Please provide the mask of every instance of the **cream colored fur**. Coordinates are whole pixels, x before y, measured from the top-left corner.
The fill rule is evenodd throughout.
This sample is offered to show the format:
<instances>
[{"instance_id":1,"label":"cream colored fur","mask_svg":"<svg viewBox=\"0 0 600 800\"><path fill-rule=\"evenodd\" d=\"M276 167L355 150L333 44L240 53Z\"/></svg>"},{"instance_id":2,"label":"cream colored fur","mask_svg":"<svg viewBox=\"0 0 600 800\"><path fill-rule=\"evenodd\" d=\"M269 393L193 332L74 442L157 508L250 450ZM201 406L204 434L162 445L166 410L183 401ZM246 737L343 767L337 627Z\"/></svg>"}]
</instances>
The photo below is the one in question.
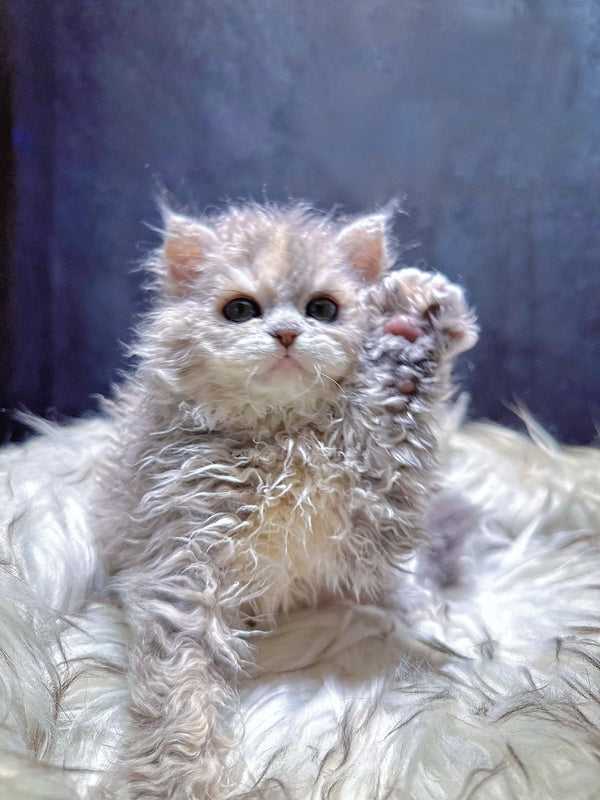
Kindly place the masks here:
<instances>
[{"instance_id":1,"label":"cream colored fur","mask_svg":"<svg viewBox=\"0 0 600 800\"><path fill-rule=\"evenodd\" d=\"M409 270L393 273L383 214L341 224L303 208L247 207L231 209L214 220L195 220L167 213L165 243L153 262L160 288L155 308L142 328L135 348L140 362L110 411L117 432L95 503L102 551L134 634L131 661L131 709L120 797L215 800L225 795L223 765L234 735L231 724L240 676L251 667L247 630L272 628L277 613L318 606L333 599L389 605L398 591L399 565L425 542L421 516L435 484L436 432L448 391L451 356L475 343L476 329L461 292L440 276ZM246 303L251 315L240 322L226 317L231 301ZM334 304L333 319L321 319L310 310L312 302ZM390 333L385 326L394 321L408 336Z\"/></svg>"}]
</instances>

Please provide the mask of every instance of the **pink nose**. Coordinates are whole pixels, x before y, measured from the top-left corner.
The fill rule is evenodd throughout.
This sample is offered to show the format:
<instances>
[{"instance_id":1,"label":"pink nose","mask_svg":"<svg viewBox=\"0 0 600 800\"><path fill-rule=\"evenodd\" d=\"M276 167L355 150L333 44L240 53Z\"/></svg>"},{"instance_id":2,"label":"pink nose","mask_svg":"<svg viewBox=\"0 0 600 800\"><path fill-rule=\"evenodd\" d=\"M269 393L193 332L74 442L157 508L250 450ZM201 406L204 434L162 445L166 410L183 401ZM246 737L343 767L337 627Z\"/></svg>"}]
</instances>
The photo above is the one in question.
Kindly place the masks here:
<instances>
[{"instance_id":1,"label":"pink nose","mask_svg":"<svg viewBox=\"0 0 600 800\"><path fill-rule=\"evenodd\" d=\"M291 346L298 335L298 333L294 331L288 330L281 331L277 331L272 334L274 338L278 339L285 348L289 348Z\"/></svg>"}]
</instances>

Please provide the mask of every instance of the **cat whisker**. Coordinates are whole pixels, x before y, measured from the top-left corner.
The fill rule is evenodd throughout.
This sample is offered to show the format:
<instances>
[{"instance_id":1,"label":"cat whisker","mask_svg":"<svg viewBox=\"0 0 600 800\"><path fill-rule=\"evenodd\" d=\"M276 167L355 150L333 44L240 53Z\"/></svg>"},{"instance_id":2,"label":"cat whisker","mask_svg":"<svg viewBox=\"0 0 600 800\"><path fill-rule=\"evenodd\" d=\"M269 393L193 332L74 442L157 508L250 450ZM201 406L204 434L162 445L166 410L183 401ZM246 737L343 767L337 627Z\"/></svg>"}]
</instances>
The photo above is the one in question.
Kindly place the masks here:
<instances>
[{"instance_id":1,"label":"cat whisker","mask_svg":"<svg viewBox=\"0 0 600 800\"><path fill-rule=\"evenodd\" d=\"M325 384L323 379L326 379L335 385L338 389L342 390L342 387L340 383L328 375L322 372L321 367L316 367L317 374L321 385Z\"/></svg>"},{"instance_id":2,"label":"cat whisker","mask_svg":"<svg viewBox=\"0 0 600 800\"><path fill-rule=\"evenodd\" d=\"M308 384L304 389L296 394L296 398L300 398L309 393L319 384L319 379L318 374L315 373L315 379Z\"/></svg>"},{"instance_id":3,"label":"cat whisker","mask_svg":"<svg viewBox=\"0 0 600 800\"><path fill-rule=\"evenodd\" d=\"M261 409L255 405L252 399L252 381L258 372L260 367L256 366L250 372L247 377L245 381L245 387L248 398L252 409L255 413L259 414L261 413Z\"/></svg>"}]
</instances>

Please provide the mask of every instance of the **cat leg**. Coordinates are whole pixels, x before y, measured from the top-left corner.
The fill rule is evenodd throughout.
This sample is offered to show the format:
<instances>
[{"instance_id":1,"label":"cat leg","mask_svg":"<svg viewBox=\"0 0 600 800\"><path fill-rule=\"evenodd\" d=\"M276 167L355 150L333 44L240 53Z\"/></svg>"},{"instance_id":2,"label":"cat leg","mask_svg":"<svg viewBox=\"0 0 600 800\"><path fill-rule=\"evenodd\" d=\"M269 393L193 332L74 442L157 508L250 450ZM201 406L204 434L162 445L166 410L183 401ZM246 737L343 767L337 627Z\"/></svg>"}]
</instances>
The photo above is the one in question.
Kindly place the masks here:
<instances>
[{"instance_id":1,"label":"cat leg","mask_svg":"<svg viewBox=\"0 0 600 800\"><path fill-rule=\"evenodd\" d=\"M455 355L473 345L477 336L475 320L461 290L441 275L408 269L388 274L380 283L368 287L363 298L368 312L365 343L356 379L348 385L346 412L344 416L344 445L348 464L361 480L351 498L354 529L361 541L356 563L366 564L365 554L380 553L384 558L369 557L380 575L374 575L373 583L386 583L384 567L429 542L422 518L436 488L438 436L444 416L444 404L453 391L450 376L452 361ZM395 575L387 573L393 583Z\"/></svg>"},{"instance_id":2,"label":"cat leg","mask_svg":"<svg viewBox=\"0 0 600 800\"><path fill-rule=\"evenodd\" d=\"M117 777L120 784L115 796L121 800L217 800L223 796L225 782L225 763L227 752L235 743L232 721L237 705L237 681L250 652L247 644L214 600L214 593L205 592L212 597L196 596L187 610L178 602L170 603L157 593L152 597L149 592L142 605L137 600L129 607L130 619L135 620L134 639L129 671L130 689L130 713L126 748Z\"/></svg>"}]
</instances>

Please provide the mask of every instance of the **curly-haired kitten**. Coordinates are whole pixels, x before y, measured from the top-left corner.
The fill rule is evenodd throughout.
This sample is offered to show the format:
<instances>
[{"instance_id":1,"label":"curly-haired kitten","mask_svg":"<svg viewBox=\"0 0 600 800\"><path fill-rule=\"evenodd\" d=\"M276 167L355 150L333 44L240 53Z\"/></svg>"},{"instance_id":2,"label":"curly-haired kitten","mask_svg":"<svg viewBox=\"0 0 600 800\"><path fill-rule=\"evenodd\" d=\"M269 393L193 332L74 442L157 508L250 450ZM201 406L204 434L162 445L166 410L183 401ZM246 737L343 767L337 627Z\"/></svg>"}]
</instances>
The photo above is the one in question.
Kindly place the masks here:
<instances>
[{"instance_id":1,"label":"curly-haired kitten","mask_svg":"<svg viewBox=\"0 0 600 800\"><path fill-rule=\"evenodd\" d=\"M219 798L224 791L223 754L231 739L228 724L239 674L252 654L245 631L258 618L267 623L277 613L342 597L383 604L397 581L397 565L424 541L421 519L434 479L437 419L448 392L451 357L474 344L477 329L461 292L440 275L408 269L392 273L385 213L339 222L299 206L283 208L248 205L209 219L194 219L167 211L164 244L152 263L160 287L156 304L140 329L136 350L140 363L112 406L117 434L102 486L102 546L133 631L130 722L120 778L124 798Z\"/></svg>"}]
</instances>

